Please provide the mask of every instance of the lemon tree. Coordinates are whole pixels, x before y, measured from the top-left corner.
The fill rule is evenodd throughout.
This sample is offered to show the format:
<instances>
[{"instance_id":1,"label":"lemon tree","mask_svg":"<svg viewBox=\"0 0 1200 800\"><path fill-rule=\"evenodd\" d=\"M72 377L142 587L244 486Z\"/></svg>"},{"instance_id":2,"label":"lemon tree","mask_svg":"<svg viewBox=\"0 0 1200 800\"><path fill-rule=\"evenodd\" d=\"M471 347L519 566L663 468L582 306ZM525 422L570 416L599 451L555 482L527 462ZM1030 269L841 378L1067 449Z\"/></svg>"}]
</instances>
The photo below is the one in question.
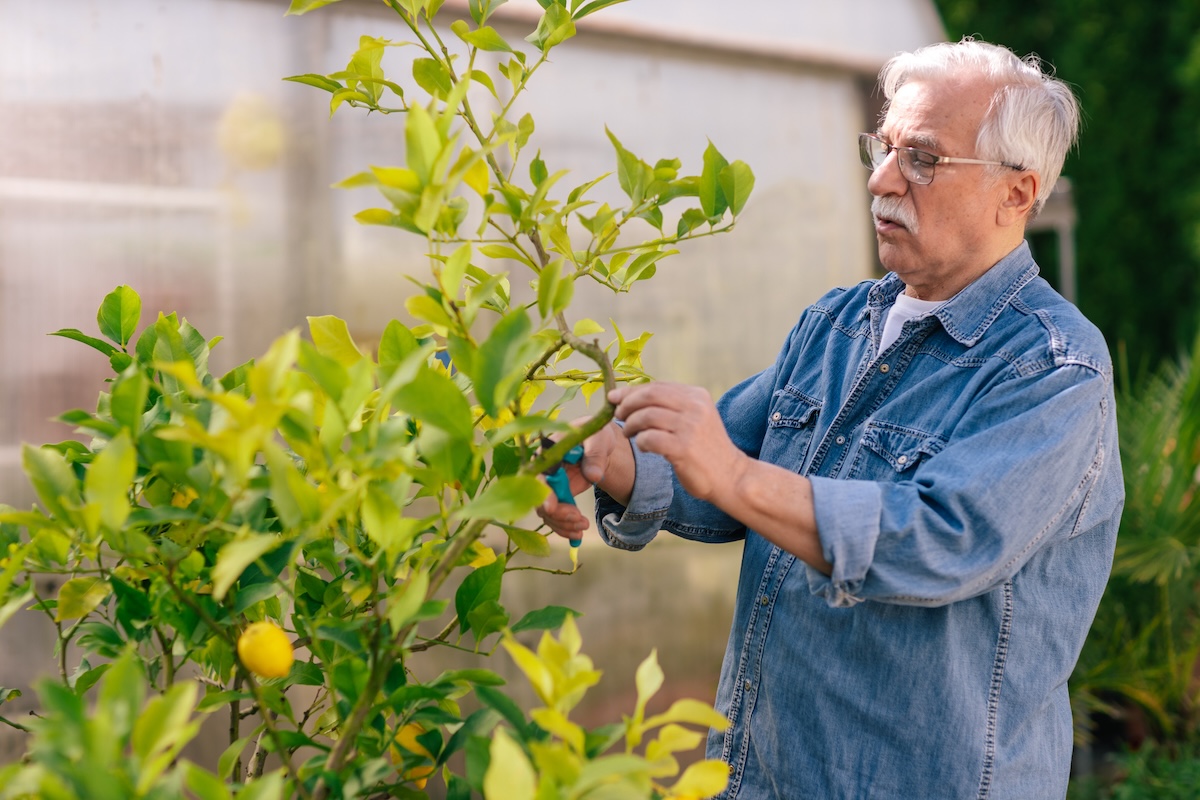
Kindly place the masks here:
<instances>
[{"instance_id":1,"label":"lemon tree","mask_svg":"<svg viewBox=\"0 0 1200 800\"><path fill-rule=\"evenodd\" d=\"M470 0L469 18L436 25L441 0L386 0L423 53L403 80L385 72L386 52L399 43L365 36L343 70L291 78L326 93L333 113L355 108L397 117L405 146L396 163L347 176L342 187L374 187L381 201L357 219L424 238L428 253L419 291L405 303L417 325L391 321L378 342L356 342L341 318L312 316L306 331L284 332L262 355L219 376L209 371L212 339L172 312L145 317L137 291L122 285L102 299L94 333L69 328L56 333L96 350L113 368L96 408L62 413L76 438L22 449L22 462L39 502L29 509L0 508L0 623L26 607L45 615L58 633L59 675L39 685L43 716L19 727L29 736L27 759L0 769L0 797L424 797L432 788L452 799L708 797L723 790L724 765L703 760L683 769L676 755L700 747L705 729L726 724L705 702L680 701L658 716L645 711L664 679L652 654L637 672L637 702L622 721L589 730L570 715L600 675L583 650L572 610L554 607L516 611L501 604L501 588L514 563L551 557L549 534L527 522L549 491L539 475L612 417L601 388L645 378L640 358L647 339L570 316L575 283L584 279L624 294L650 278L679 242L729 230L754 184L750 168L709 146L690 176L677 158L642 159L609 133L623 205L594 202L589 194L603 177L578 182L539 156L532 117L507 118L515 102L580 20L620 0L541 0L541 20L523 42L507 41L488 21L504 0ZM179 754L209 715L222 716L229 741L217 765L194 765ZM523 671L542 705L521 709L485 659L499 649ZM480 666L441 672L423 666L423 654L442 646L476 651ZM591 403L592 417L577 427L557 419L563 404L579 394ZM502 111L485 117L471 103L479 91L495 97ZM331 0L294 0L291 13L308 13ZM484 544L484 531L495 531L501 546Z\"/></svg>"}]
</instances>

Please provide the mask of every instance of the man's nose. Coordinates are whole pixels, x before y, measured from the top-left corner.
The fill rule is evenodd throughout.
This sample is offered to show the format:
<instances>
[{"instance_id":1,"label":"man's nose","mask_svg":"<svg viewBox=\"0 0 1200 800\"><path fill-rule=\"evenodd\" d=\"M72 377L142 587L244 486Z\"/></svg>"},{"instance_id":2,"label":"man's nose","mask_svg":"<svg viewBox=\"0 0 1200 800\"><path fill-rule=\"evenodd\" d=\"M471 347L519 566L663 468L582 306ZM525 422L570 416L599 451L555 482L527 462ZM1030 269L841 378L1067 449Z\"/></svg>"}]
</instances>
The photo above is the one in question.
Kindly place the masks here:
<instances>
[{"instance_id":1,"label":"man's nose","mask_svg":"<svg viewBox=\"0 0 1200 800\"><path fill-rule=\"evenodd\" d=\"M909 183L900 171L900 153L893 150L875 170L873 170L868 180L868 190L873 196L902 195L907 192Z\"/></svg>"}]
</instances>

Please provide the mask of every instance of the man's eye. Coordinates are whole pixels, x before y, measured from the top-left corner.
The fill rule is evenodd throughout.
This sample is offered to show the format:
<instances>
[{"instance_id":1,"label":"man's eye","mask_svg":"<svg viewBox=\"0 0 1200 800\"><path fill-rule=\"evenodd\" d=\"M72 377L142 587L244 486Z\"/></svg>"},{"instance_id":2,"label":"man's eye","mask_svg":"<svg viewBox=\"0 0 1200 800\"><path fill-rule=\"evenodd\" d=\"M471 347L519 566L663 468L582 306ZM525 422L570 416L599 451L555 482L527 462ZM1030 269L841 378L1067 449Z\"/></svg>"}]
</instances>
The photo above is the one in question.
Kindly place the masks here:
<instances>
[{"instance_id":1,"label":"man's eye","mask_svg":"<svg viewBox=\"0 0 1200 800\"><path fill-rule=\"evenodd\" d=\"M917 150L910 150L909 155L912 164L919 168L933 168L937 162L937 157L931 154Z\"/></svg>"}]
</instances>

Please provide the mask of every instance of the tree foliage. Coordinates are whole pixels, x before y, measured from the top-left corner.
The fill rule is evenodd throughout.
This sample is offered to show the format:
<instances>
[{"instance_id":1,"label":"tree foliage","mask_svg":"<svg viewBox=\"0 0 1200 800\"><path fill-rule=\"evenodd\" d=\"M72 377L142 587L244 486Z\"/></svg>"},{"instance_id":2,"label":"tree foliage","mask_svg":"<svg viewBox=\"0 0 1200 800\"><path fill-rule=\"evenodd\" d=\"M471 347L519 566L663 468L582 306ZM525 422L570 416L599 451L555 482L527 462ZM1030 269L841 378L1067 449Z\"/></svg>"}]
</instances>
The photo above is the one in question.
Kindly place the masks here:
<instances>
[{"instance_id":1,"label":"tree foliage","mask_svg":"<svg viewBox=\"0 0 1200 800\"><path fill-rule=\"evenodd\" d=\"M605 175L573 186L530 146L536 122L508 115L552 50L574 36L576 22L621 0L540 0L544 14L524 42L509 42L487 21L504 0L470 0L467 19L434 25L442 0L386 0L411 35L403 42L363 35L344 70L289 78L328 93L330 113L356 107L402 119L403 163L368 168L340 184L377 189L382 205L358 213L360 223L392 227L424 238L429 255L406 307L418 325L391 321L378 342L356 342L344 319L310 316L307 334L284 332L264 354L219 376L209 371L212 340L176 314L162 314L143 327L140 295L123 285L104 297L95 321L100 336L69 328L55 333L96 350L113 368L95 409L61 414L79 439L22 448L23 466L39 501L31 509L0 508L0 625L23 608L42 613L57 632L58 675L38 685L43 714L27 724L1 719L29 736L26 759L0 769L0 798L247 798L422 797L431 777L455 800L707 798L724 790L729 770L717 760L682 767L676 757L728 722L704 702L680 699L660 714L646 712L664 677L652 652L636 674L636 704L622 722L587 729L569 716L600 675L585 653L572 610L550 606L516 615L500 601L504 578L513 568L568 572L518 561L552 556L549 532L525 522L549 491L541 476L613 415L602 389L645 378L640 357L648 334L629 338L587 319L569 320L575 280L590 280L621 294L650 278L677 243L731 229L754 184L750 168L708 145L699 175L682 174L680 159L642 160L609 131L623 201L615 207L588 197ZM505 691L501 675L482 666L440 672L424 654L437 647L488 655L502 647L530 683L541 705L526 712ZM216 767L191 763L180 754L211 713L226 716L229 742ZM384 71L385 55L393 47L417 48L409 76L393 79ZM575 427L557 419L564 402L595 395L592 417ZM292 0L291 14L307 13L338 0ZM18 693L0 686L0 708Z\"/></svg>"}]
</instances>

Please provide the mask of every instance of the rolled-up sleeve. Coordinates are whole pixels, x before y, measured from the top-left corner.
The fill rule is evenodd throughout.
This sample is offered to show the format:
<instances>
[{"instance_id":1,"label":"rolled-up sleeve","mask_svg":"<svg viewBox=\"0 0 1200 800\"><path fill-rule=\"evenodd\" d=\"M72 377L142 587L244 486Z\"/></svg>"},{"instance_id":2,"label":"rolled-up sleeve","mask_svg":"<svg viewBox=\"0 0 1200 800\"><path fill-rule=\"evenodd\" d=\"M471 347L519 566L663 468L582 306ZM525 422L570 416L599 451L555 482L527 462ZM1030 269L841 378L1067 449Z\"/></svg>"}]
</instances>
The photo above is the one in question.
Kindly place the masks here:
<instances>
[{"instance_id":1,"label":"rolled-up sleeve","mask_svg":"<svg viewBox=\"0 0 1200 800\"><path fill-rule=\"evenodd\" d=\"M1066 365L1042 375L1014 377L980 399L960 422L958 434L942 451L922 461L907 478L890 483L811 476L815 517L823 553L834 569L830 577L809 570L810 589L834 607L867 600L916 605L942 605L987 592L1016 573L1047 539L1076 535L1089 494L1118 457L1109 391L1104 375L1083 365Z\"/></svg>"},{"instance_id":2,"label":"rolled-up sleeve","mask_svg":"<svg viewBox=\"0 0 1200 800\"><path fill-rule=\"evenodd\" d=\"M611 546L627 550L641 550L652 540L660 529L669 511L674 494L673 472L669 462L657 454L644 453L637 447L636 438L631 441L635 464L635 481L629 505L624 507L597 486L595 490L597 523L601 539Z\"/></svg>"}]
</instances>

